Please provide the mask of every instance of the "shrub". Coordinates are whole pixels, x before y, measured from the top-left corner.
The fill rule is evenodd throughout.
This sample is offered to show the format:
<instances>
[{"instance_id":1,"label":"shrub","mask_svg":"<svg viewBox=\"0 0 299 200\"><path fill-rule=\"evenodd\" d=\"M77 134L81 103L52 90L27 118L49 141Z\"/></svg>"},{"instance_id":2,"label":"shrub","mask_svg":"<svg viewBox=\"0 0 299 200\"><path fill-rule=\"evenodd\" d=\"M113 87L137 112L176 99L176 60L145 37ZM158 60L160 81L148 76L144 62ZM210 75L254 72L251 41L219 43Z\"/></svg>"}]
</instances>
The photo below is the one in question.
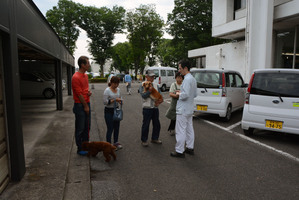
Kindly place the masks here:
<instances>
[{"instance_id":1,"label":"shrub","mask_svg":"<svg viewBox=\"0 0 299 200\"><path fill-rule=\"evenodd\" d=\"M86 74L88 75L88 79L92 79L92 74Z\"/></svg>"},{"instance_id":2,"label":"shrub","mask_svg":"<svg viewBox=\"0 0 299 200\"><path fill-rule=\"evenodd\" d=\"M106 83L107 82L107 78L92 78L91 80L90 78L90 83Z\"/></svg>"}]
</instances>

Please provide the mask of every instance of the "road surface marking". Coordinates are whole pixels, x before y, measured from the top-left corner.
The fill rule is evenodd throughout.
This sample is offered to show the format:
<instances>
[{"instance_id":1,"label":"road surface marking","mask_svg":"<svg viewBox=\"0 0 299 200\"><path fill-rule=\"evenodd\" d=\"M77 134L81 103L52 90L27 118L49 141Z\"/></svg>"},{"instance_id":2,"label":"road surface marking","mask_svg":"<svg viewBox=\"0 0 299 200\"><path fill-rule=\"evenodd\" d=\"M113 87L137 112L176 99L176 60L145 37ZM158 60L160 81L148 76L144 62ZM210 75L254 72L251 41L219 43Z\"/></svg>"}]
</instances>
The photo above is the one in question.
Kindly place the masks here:
<instances>
[{"instance_id":1,"label":"road surface marking","mask_svg":"<svg viewBox=\"0 0 299 200\"><path fill-rule=\"evenodd\" d=\"M231 130L240 125L241 124L241 120L240 122L238 122L228 127L226 128L230 130Z\"/></svg>"},{"instance_id":2,"label":"road surface marking","mask_svg":"<svg viewBox=\"0 0 299 200\"><path fill-rule=\"evenodd\" d=\"M205 120L203 120L204 122L214 126L221 129L225 131L233 134L243 139L251 142L260 146L264 147L277 153L284 156L297 162L299 162L299 158L296 157L290 154L265 144L253 139L246 136L242 134L235 132L228 128L223 127L215 123Z\"/></svg>"}]
</instances>

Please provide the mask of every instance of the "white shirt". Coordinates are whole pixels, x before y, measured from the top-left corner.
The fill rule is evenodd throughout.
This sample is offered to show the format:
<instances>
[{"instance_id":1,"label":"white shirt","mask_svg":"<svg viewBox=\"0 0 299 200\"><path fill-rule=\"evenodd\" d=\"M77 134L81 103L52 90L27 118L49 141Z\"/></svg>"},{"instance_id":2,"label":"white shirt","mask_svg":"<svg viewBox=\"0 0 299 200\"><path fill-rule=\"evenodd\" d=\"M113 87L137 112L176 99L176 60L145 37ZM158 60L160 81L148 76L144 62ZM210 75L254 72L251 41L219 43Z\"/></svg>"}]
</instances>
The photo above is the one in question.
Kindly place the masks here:
<instances>
[{"instance_id":1,"label":"white shirt","mask_svg":"<svg viewBox=\"0 0 299 200\"><path fill-rule=\"evenodd\" d=\"M197 95L197 85L196 81L192 75L190 74L192 73L189 73L185 75L183 82L180 89L180 94L179 99L177 103L176 112L179 115L184 115L188 116L189 115L193 115L194 109L194 99Z\"/></svg>"}]
</instances>

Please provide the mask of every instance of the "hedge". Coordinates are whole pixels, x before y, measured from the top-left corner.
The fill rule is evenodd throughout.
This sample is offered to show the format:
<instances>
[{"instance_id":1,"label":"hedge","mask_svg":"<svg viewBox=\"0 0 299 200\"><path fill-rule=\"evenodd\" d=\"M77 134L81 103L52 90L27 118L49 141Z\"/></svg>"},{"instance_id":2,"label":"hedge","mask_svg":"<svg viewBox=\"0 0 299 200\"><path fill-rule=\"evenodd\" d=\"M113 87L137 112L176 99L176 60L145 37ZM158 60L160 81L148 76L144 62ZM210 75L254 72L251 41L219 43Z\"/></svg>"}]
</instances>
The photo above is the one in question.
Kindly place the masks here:
<instances>
[{"instance_id":1,"label":"hedge","mask_svg":"<svg viewBox=\"0 0 299 200\"><path fill-rule=\"evenodd\" d=\"M107 82L107 78L92 78L91 80L90 78L90 83L106 83Z\"/></svg>"}]
</instances>

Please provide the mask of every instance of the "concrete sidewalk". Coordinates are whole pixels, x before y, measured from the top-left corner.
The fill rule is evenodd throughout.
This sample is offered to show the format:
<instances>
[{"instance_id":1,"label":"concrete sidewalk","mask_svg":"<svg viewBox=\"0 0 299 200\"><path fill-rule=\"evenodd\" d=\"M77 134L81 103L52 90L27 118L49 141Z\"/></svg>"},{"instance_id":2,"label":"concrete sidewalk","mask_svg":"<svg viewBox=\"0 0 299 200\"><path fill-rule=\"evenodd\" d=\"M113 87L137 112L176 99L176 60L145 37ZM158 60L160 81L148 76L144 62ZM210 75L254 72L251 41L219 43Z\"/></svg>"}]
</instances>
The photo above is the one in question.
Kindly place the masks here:
<instances>
[{"instance_id":1,"label":"concrete sidewalk","mask_svg":"<svg viewBox=\"0 0 299 200\"><path fill-rule=\"evenodd\" d=\"M39 120L30 120L30 112L23 123L23 131L26 136L24 139L26 165L26 174L20 182L10 183L1 195L0 199L6 200L22 200L39 200L68 199L72 200L83 199L87 200L91 198L90 169L89 158L80 156L76 154L76 145L74 139L74 115L72 111L73 104L73 100L71 96L66 96L64 102L64 111L52 111L52 114L43 120L49 120L49 124L45 128L45 124L39 122ZM32 115L35 119L40 114L46 114L42 112L36 112ZM27 145L38 135L43 135L31 144ZM92 123L96 124L94 116L92 116ZM93 131L97 131L96 126ZM92 115L96 115L93 111Z\"/></svg>"}]
</instances>

